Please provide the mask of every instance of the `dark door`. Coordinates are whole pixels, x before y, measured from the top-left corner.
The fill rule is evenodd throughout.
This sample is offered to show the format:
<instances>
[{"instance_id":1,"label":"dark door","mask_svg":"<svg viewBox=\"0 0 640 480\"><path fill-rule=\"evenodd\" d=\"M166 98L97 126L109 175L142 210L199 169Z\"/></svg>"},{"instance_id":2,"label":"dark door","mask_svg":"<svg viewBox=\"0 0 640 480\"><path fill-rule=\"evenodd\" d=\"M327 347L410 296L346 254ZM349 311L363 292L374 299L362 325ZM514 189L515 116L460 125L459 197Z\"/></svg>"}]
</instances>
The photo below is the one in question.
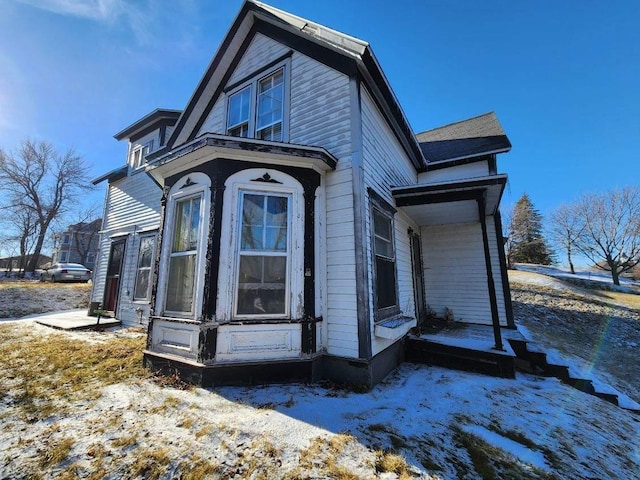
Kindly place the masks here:
<instances>
[{"instance_id":1,"label":"dark door","mask_svg":"<svg viewBox=\"0 0 640 480\"><path fill-rule=\"evenodd\" d=\"M416 316L419 325L426 319L426 304L424 286L424 272L422 264L421 245L421 240L419 235L414 232L410 232L411 246L412 264L414 291L414 297L416 308Z\"/></svg>"},{"instance_id":2,"label":"dark door","mask_svg":"<svg viewBox=\"0 0 640 480\"><path fill-rule=\"evenodd\" d=\"M112 242L108 263L103 308L106 310L115 312L117 307L120 286L120 282L125 246L125 239Z\"/></svg>"}]
</instances>

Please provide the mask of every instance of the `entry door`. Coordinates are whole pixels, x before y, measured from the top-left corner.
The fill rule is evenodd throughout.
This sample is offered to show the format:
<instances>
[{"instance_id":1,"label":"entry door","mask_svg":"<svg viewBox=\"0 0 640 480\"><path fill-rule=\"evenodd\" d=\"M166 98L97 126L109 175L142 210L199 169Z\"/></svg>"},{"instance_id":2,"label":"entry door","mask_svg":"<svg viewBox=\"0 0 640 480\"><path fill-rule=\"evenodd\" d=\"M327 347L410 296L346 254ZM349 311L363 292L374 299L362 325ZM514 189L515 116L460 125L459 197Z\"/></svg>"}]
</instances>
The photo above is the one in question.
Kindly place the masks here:
<instances>
[{"instance_id":1,"label":"entry door","mask_svg":"<svg viewBox=\"0 0 640 480\"><path fill-rule=\"evenodd\" d=\"M125 243L125 238L112 243L110 251L109 261L107 271L103 308L106 310L115 312L117 307L118 299L119 295L122 266L124 257Z\"/></svg>"},{"instance_id":2,"label":"entry door","mask_svg":"<svg viewBox=\"0 0 640 480\"><path fill-rule=\"evenodd\" d=\"M422 266L421 243L420 236L414 232L410 232L411 246L412 264L414 293L414 297L416 308L416 315L419 325L426 319L426 304L424 288L424 271Z\"/></svg>"}]
</instances>

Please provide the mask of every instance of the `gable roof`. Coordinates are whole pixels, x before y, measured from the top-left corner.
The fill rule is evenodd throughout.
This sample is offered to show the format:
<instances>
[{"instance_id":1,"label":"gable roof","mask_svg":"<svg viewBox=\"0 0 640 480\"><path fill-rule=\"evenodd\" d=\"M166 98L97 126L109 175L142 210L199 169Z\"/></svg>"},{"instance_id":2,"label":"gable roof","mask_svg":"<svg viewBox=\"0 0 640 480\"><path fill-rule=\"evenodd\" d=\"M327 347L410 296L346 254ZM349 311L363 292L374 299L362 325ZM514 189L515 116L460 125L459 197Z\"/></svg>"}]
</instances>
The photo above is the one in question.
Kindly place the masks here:
<instances>
[{"instance_id":1,"label":"gable roof","mask_svg":"<svg viewBox=\"0 0 640 480\"><path fill-rule=\"evenodd\" d=\"M129 139L142 136L151 129L158 128L163 125L174 125L182 113L180 110L160 109L155 109L155 110L146 115L139 120L135 122L113 136L118 140Z\"/></svg>"},{"instance_id":2,"label":"gable roof","mask_svg":"<svg viewBox=\"0 0 640 480\"><path fill-rule=\"evenodd\" d=\"M511 150L511 144L497 118L494 112L489 112L481 115L426 131L416 135L425 158L428 163L456 160L504 152Z\"/></svg>"},{"instance_id":3,"label":"gable roof","mask_svg":"<svg viewBox=\"0 0 640 480\"><path fill-rule=\"evenodd\" d=\"M255 34L259 32L352 77L356 77L364 81L416 169L424 169L424 159L417 141L402 109L368 43L337 31L254 0L245 1L178 121L175 129L168 141L166 151L194 139L216 100L222 92L230 76Z\"/></svg>"}]
</instances>

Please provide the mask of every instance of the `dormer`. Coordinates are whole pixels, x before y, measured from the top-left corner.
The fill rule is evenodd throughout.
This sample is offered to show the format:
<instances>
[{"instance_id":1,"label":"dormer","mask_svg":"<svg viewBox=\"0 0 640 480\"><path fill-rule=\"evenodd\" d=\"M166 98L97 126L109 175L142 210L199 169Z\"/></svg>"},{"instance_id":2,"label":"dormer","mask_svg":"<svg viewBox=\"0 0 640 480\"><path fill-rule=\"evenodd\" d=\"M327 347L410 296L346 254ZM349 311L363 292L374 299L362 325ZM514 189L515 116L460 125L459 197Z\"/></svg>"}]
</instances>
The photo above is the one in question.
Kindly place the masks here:
<instances>
[{"instance_id":1,"label":"dormer","mask_svg":"<svg viewBox=\"0 0 640 480\"><path fill-rule=\"evenodd\" d=\"M182 111L176 110L156 109L115 135L113 137L120 141L127 139L129 143L128 147L126 164L134 171L139 169L145 165L147 156L165 145L172 132Z\"/></svg>"}]
</instances>

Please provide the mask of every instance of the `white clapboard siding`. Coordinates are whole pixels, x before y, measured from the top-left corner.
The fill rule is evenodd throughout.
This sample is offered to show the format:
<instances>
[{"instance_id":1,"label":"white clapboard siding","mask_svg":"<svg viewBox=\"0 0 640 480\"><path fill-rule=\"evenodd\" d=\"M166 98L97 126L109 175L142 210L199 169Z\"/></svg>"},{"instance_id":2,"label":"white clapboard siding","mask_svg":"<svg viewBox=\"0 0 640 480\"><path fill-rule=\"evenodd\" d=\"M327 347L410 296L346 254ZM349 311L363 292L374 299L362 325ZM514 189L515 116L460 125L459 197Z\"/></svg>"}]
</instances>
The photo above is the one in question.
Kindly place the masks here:
<instances>
[{"instance_id":1,"label":"white clapboard siding","mask_svg":"<svg viewBox=\"0 0 640 480\"><path fill-rule=\"evenodd\" d=\"M145 173L135 173L108 185L106 216L103 225L92 294L92 301L103 302L107 266L112 238L126 238L126 246L120 285L120 293L117 316L125 325L137 325L140 321L140 315L135 311L137 307L143 309L143 324L148 320L149 302L133 302L133 297L140 233L149 232L159 227L161 190Z\"/></svg>"},{"instance_id":2,"label":"white clapboard siding","mask_svg":"<svg viewBox=\"0 0 640 480\"><path fill-rule=\"evenodd\" d=\"M228 82L228 86L244 79L265 66L275 59L279 58L289 52L290 48L258 32L251 41L249 46L233 72Z\"/></svg>"},{"instance_id":3,"label":"white clapboard siding","mask_svg":"<svg viewBox=\"0 0 640 480\"><path fill-rule=\"evenodd\" d=\"M417 180L416 171L393 132L389 127L367 90L363 86L361 98L363 142L363 167L365 187L371 188L393 207L394 201L391 192L391 186L398 186L415 184ZM417 231L417 227L403 212L397 212L394 218L394 243L396 259L396 270L398 294L398 306L405 316L414 316L415 308L413 290L413 279L408 231L410 227ZM371 246L371 214L369 202L365 201L366 212L365 217L368 276L368 286L370 311L374 313L374 273L373 252ZM372 334L372 350L374 355L380 352L396 339L379 338ZM374 317L372 313L370 320L373 332Z\"/></svg>"},{"instance_id":4,"label":"white clapboard siding","mask_svg":"<svg viewBox=\"0 0 640 480\"><path fill-rule=\"evenodd\" d=\"M492 324L492 320L481 228L480 223L466 223L425 227L421 228L426 297L428 305L439 314L443 314L447 307L451 310L456 320L469 323ZM497 248L491 248L492 268L501 323L506 325L506 319ZM487 217L488 241L495 246L495 232L492 217Z\"/></svg>"},{"instance_id":5,"label":"white clapboard siding","mask_svg":"<svg viewBox=\"0 0 640 480\"><path fill-rule=\"evenodd\" d=\"M412 185L417 182L417 174L412 164L397 139L379 111L367 90L363 86L361 95L362 101L363 160L364 177L366 186L370 187L392 205L391 186L399 186Z\"/></svg>"},{"instance_id":6,"label":"white clapboard siding","mask_svg":"<svg viewBox=\"0 0 640 480\"><path fill-rule=\"evenodd\" d=\"M418 183L435 183L456 180L461 180L476 177L481 177L489 175L489 169L487 161L482 161L473 163L429 171L419 174Z\"/></svg>"},{"instance_id":7,"label":"white clapboard siding","mask_svg":"<svg viewBox=\"0 0 640 480\"><path fill-rule=\"evenodd\" d=\"M339 160L336 170L327 173L324 179L324 191L319 200L324 203L319 210L325 212L323 235L319 235L318 261L324 263L318 285L326 285L326 295L319 297L322 303L317 313L323 316L327 351L332 354L350 357L358 357L357 316L357 298L356 294L353 199L353 189L350 157L351 153L351 129L349 85L348 77L294 50L290 59L289 86L289 126L288 139L289 143L324 147ZM229 80L228 85L238 82L289 52L289 48L262 34L256 34ZM225 133L226 99L224 94L217 100L199 132Z\"/></svg>"}]
</instances>

